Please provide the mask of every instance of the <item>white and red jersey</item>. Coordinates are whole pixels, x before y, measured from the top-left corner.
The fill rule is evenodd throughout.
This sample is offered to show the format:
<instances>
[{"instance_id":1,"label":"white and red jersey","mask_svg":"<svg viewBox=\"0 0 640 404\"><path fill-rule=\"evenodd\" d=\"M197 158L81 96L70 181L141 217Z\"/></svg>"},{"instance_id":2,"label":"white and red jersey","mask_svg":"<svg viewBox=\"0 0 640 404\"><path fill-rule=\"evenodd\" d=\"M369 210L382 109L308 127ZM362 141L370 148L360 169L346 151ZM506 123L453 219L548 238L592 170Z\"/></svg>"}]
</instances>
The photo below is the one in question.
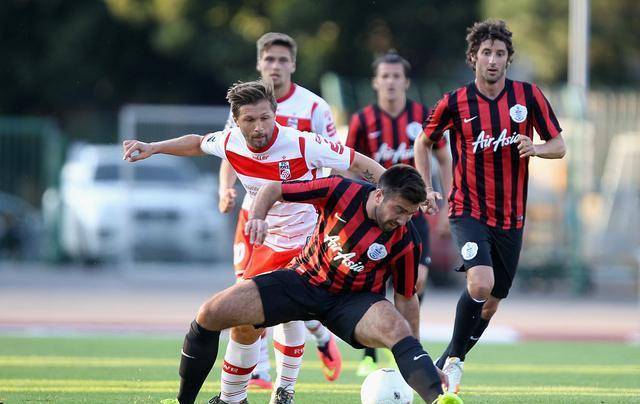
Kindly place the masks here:
<instances>
[{"instance_id":1,"label":"white and red jersey","mask_svg":"<svg viewBox=\"0 0 640 404\"><path fill-rule=\"evenodd\" d=\"M294 83L293 82L287 94L277 100L276 120L280 125L294 128L304 132L313 132L333 141L338 142L335 124L328 104L324 99L310 91ZM236 125L230 112L225 129L229 129L235 127Z\"/></svg>"},{"instance_id":2,"label":"white and red jersey","mask_svg":"<svg viewBox=\"0 0 640 404\"><path fill-rule=\"evenodd\" d=\"M201 148L205 153L215 155L228 161L236 172L247 193L242 208L249 210L260 187L274 181L306 180L316 178L317 170L323 167L340 170L347 170L351 165L355 151L338 143L332 142L316 134L301 131L276 124L271 142L262 149L254 149L248 145L241 131L237 127L206 135L202 141ZM276 202L269 212L266 219L269 229L264 244L275 251L284 251L303 247L316 224L317 216L314 206L308 204Z\"/></svg>"}]
</instances>

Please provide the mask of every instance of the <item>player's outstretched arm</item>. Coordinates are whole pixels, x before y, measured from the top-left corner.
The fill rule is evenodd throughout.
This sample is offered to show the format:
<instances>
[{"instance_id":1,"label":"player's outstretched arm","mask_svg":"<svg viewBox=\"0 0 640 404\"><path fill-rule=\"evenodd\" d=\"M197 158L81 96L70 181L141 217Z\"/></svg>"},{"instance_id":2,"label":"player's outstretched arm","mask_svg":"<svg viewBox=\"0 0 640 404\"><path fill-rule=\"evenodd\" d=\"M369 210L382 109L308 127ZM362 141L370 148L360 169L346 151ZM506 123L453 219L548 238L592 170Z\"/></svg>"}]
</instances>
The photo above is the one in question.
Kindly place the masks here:
<instances>
[{"instance_id":1,"label":"player's outstretched arm","mask_svg":"<svg viewBox=\"0 0 640 404\"><path fill-rule=\"evenodd\" d=\"M203 137L198 135L186 135L181 137L159 142L148 143L136 140L125 140L123 143L124 154L123 155L123 160L133 162L145 159L154 154L167 154L179 156L199 156L204 155L200 147Z\"/></svg>"},{"instance_id":2,"label":"player's outstretched arm","mask_svg":"<svg viewBox=\"0 0 640 404\"><path fill-rule=\"evenodd\" d=\"M408 322L411 328L414 337L420 340L419 331L419 303L417 295L415 293L412 297L408 298L401 294L395 292L394 297L394 303L396 308L400 313Z\"/></svg>"},{"instance_id":3,"label":"player's outstretched arm","mask_svg":"<svg viewBox=\"0 0 640 404\"><path fill-rule=\"evenodd\" d=\"M282 200L282 187L280 182L273 182L261 187L256 196L249 215L249 219L245 226L245 234L249 236L251 244L262 245L267 234L268 227L265 219L269 211L276 201Z\"/></svg>"},{"instance_id":4,"label":"player's outstretched arm","mask_svg":"<svg viewBox=\"0 0 640 404\"><path fill-rule=\"evenodd\" d=\"M441 195L433 190L431 179L431 163L432 149L434 142L422 132L414 143L414 159L416 168L421 175L425 184L427 193L426 210L427 214L434 214L438 212L438 209L436 199L442 199Z\"/></svg>"},{"instance_id":5,"label":"player's outstretched arm","mask_svg":"<svg viewBox=\"0 0 640 404\"><path fill-rule=\"evenodd\" d=\"M374 160L358 152L355 152L353 160L348 170L351 173L355 174L369 182L378 183L381 176L386 169Z\"/></svg>"}]
</instances>

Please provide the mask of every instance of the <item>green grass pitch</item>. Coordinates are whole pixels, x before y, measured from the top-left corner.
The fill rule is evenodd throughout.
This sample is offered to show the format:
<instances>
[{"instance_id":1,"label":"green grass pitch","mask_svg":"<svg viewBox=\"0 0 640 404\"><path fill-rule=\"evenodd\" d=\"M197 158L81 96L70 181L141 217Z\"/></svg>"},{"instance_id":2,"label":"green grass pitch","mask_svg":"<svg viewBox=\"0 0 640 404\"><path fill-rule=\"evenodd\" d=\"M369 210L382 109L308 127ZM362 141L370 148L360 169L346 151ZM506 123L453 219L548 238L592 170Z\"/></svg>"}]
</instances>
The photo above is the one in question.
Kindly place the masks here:
<instances>
[{"instance_id":1,"label":"green grass pitch","mask_svg":"<svg viewBox=\"0 0 640 404\"><path fill-rule=\"evenodd\" d=\"M177 387L177 369L181 344L180 339L141 337L16 337L2 336L0 340L0 403L158 403L161 399L174 397ZM564 343L523 343L511 345L480 344L470 355L466 364L461 397L468 403L640 403L640 348L636 345L568 342ZM296 392L296 402L300 404L345 403L358 403L361 379L355 376L355 369L361 354L342 344L344 367L339 381L330 384L322 377L313 344L309 342ZM199 402L204 403L218 390L219 367L215 367L199 397ZM268 403L268 393L251 391L249 397L251 404ZM426 349L435 356L443 349L442 344L427 344Z\"/></svg>"}]
</instances>

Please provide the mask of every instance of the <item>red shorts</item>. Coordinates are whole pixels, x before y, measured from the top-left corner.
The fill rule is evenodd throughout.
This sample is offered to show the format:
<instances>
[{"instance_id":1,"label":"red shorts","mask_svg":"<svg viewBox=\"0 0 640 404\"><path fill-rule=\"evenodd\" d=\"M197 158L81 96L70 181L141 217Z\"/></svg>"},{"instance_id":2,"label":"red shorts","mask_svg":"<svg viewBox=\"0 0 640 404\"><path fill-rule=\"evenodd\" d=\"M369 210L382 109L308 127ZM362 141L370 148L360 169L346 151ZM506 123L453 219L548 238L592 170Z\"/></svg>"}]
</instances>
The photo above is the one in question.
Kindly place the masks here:
<instances>
[{"instance_id":1,"label":"red shorts","mask_svg":"<svg viewBox=\"0 0 640 404\"><path fill-rule=\"evenodd\" d=\"M301 252L301 248L284 251L276 251L266 246L254 246L249 243L249 237L244 232L244 228L248 218L248 211L242 209L239 213L238 222L234 242L234 269L237 278L249 279L260 274L270 272L284 267Z\"/></svg>"}]
</instances>

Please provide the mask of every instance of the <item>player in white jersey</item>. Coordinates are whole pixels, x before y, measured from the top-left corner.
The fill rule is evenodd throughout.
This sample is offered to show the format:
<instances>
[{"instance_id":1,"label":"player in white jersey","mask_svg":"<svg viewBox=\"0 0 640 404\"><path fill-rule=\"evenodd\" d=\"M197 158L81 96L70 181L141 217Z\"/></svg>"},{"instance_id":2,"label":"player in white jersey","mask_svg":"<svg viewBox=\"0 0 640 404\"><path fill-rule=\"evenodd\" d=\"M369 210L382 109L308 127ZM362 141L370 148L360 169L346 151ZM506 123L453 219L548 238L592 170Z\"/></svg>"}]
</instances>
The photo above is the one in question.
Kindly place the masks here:
<instances>
[{"instance_id":1,"label":"player in white jersey","mask_svg":"<svg viewBox=\"0 0 640 404\"><path fill-rule=\"evenodd\" d=\"M266 33L257 42L257 68L263 78L273 81L277 103L276 120L280 125L316 133L329 140L337 142L336 128L328 104L322 98L308 90L292 82L291 77L295 69L297 46L294 40L286 34L276 33ZM334 381L339 377L341 369L341 356L332 334L317 320L304 322L318 345L317 353L321 360L323 373L328 381ZM234 267L236 278L241 279L252 256L253 246L244 234L244 230L252 200L247 193L244 199L239 213L234 242ZM220 170L219 192L220 198L219 209L224 213L229 212L235 203L236 192L233 186L236 179L236 173L227 161L223 161ZM248 386L270 389L272 388L267 342L266 338L262 339L260 360L254 371ZM235 123L231 112L225 129L234 127Z\"/></svg>"},{"instance_id":2,"label":"player in white jersey","mask_svg":"<svg viewBox=\"0 0 640 404\"><path fill-rule=\"evenodd\" d=\"M329 141L318 135L282 126L275 122L276 101L271 86L260 81L234 85L227 95L237 127L203 136L191 135L156 143L147 143L130 140L124 142L124 160L137 161L158 153L188 156L211 154L224 159L234 168L251 201L262 185L275 181L313 179L323 167L342 171L347 170L368 180L377 181L384 170L378 163L340 144ZM266 221L268 235L264 245L255 248L243 277L247 279L258 274L281 268L300 252L317 220L315 210L311 205L295 203L279 203L270 210ZM250 326L232 328L229 345L236 347L223 363L221 394L213 399L213 403L246 403L246 387L252 371L258 362L261 329ZM304 350L304 325L300 322L292 322L275 327L274 338L280 363L271 402L277 404L292 403L295 385ZM181 385L180 402L192 402L196 399L188 394L193 390L190 385ZM197 358L183 357L184 361L197 361ZM181 366L181 377L185 370Z\"/></svg>"}]
</instances>

